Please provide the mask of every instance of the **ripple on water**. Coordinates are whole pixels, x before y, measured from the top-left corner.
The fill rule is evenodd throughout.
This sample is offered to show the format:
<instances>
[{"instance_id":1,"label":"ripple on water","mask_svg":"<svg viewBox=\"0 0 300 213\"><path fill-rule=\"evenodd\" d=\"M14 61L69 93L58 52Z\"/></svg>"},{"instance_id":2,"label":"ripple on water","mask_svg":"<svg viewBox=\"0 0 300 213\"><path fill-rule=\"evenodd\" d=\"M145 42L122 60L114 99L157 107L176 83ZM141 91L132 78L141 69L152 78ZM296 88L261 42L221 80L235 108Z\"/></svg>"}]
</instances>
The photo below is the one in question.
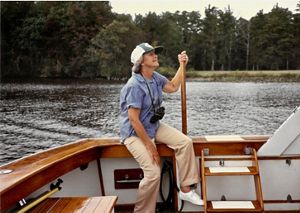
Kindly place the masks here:
<instances>
[{"instance_id":1,"label":"ripple on water","mask_svg":"<svg viewBox=\"0 0 300 213\"><path fill-rule=\"evenodd\" d=\"M119 110L119 92L124 84L108 84L96 82L71 82L61 83L33 84L29 83L7 84L1 84L0 89L1 94L0 101L0 133L2 145L0 152L0 164L49 148L72 142L78 139L90 137L118 136L119 132L118 120ZM253 83L187 82L188 135L193 136L223 134L272 134L289 115L294 108L300 105L300 83ZM164 105L166 109L166 114L163 121L181 130L181 113L180 92L164 95Z\"/></svg>"}]
</instances>

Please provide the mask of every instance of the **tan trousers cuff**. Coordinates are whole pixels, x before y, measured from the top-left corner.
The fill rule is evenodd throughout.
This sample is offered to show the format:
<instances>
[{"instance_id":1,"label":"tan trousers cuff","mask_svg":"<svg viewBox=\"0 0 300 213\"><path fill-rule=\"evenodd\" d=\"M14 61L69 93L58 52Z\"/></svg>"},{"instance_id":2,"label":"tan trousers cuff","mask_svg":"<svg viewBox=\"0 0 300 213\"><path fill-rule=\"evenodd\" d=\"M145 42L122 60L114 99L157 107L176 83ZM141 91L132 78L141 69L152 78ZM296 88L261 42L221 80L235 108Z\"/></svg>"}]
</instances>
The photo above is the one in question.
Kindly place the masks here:
<instances>
[{"instance_id":1,"label":"tan trousers cuff","mask_svg":"<svg viewBox=\"0 0 300 213\"><path fill-rule=\"evenodd\" d=\"M180 184L181 187L189 186L193 185L197 185L199 182L198 178L192 178L194 179L189 179L184 181L181 183Z\"/></svg>"}]
</instances>

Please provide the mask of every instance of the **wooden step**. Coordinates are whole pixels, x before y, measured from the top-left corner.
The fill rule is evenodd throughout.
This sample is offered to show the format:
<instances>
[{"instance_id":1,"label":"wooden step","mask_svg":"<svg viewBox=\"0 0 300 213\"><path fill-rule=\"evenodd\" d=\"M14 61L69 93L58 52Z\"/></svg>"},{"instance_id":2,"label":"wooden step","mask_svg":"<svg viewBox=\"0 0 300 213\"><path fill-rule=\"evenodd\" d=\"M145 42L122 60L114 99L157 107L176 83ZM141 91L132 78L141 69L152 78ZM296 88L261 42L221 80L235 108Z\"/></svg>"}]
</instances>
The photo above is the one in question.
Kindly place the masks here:
<instances>
[{"instance_id":1,"label":"wooden step","mask_svg":"<svg viewBox=\"0 0 300 213\"><path fill-rule=\"evenodd\" d=\"M204 203L204 208L205 212L223 212L221 213L230 212L263 212L264 208L260 178L259 171L259 166L255 149L251 150L252 155L247 158L251 157L252 162L252 166L237 166L233 167L223 166L205 166L206 161L211 160L211 158L206 157L203 149L201 152L200 169L201 167L201 177L202 177L201 181L202 189L201 187ZM253 176L254 181L255 185L256 196L256 200L252 201L210 201L207 197L207 193L206 178L209 176L244 176L249 175ZM235 160L244 160L245 157L240 158L239 156L229 157ZM213 160L220 159L225 160L222 158L215 158L215 156Z\"/></svg>"},{"instance_id":2,"label":"wooden step","mask_svg":"<svg viewBox=\"0 0 300 213\"><path fill-rule=\"evenodd\" d=\"M263 210L259 204L259 202L257 201L207 201L207 212L262 212Z\"/></svg>"},{"instance_id":3,"label":"wooden step","mask_svg":"<svg viewBox=\"0 0 300 213\"><path fill-rule=\"evenodd\" d=\"M204 171L205 176L233 176L238 175L236 176L245 175L257 175L258 173L258 171L256 167L250 166L252 167L248 167L244 166L246 167L205 167Z\"/></svg>"}]
</instances>

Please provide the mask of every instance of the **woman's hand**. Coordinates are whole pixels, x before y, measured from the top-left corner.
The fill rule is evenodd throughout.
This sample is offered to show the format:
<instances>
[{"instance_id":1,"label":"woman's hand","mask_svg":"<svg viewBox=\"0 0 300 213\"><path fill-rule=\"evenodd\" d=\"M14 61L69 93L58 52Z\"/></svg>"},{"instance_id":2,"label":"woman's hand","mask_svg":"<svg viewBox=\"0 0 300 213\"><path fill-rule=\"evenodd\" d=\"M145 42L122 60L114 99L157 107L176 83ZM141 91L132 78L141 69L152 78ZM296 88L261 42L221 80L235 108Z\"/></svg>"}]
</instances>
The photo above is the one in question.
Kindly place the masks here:
<instances>
[{"instance_id":1,"label":"woman's hand","mask_svg":"<svg viewBox=\"0 0 300 213\"><path fill-rule=\"evenodd\" d=\"M128 110L128 116L131 123L134 129L138 136L142 141L144 143L149 154L152 159L152 163L156 163L159 167L160 165L160 159L159 155L155 146L147 134L147 133L144 127L139 118L140 113L140 109L130 107Z\"/></svg>"},{"instance_id":2,"label":"woman's hand","mask_svg":"<svg viewBox=\"0 0 300 213\"><path fill-rule=\"evenodd\" d=\"M166 85L164 86L163 91L167 93L170 93L178 91L179 87L181 83L181 78L182 74L181 73L183 69L179 68L182 67L180 66L177 71L175 76L174 77L171 81L167 81ZM180 64L180 65L183 64L183 66L186 66L188 62L189 59L187 53L186 55L186 51L182 51L179 55L178 53L178 60Z\"/></svg>"},{"instance_id":3,"label":"woman's hand","mask_svg":"<svg viewBox=\"0 0 300 213\"><path fill-rule=\"evenodd\" d=\"M146 146L147 151L149 152L151 159L152 157L152 161L153 165L154 163L158 165L159 167L160 165L160 157L156 148L154 144L150 143L147 143Z\"/></svg>"},{"instance_id":4,"label":"woman's hand","mask_svg":"<svg viewBox=\"0 0 300 213\"><path fill-rule=\"evenodd\" d=\"M188 62L188 58L189 60L187 53L186 55L186 51L182 51L179 55L178 53L178 60L180 64L182 63L186 66Z\"/></svg>"}]
</instances>

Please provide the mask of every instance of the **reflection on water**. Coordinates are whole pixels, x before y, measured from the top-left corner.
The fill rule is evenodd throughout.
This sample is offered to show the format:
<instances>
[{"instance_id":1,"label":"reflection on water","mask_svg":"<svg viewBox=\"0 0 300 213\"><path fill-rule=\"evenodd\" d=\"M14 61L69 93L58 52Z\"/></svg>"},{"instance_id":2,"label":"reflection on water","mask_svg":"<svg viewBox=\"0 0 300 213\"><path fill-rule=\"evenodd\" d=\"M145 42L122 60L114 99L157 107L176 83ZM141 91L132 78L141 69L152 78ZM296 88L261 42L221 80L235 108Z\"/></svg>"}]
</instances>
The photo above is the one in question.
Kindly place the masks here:
<instances>
[{"instance_id":1,"label":"reflection on water","mask_svg":"<svg viewBox=\"0 0 300 213\"><path fill-rule=\"evenodd\" d=\"M1 93L0 116L0 133L1 139L0 164L49 148L75 141L75 140L89 137L118 136L119 91L124 84L110 84L98 82L71 82L73 83L39 84L20 83L16 84L2 84L0 89ZM223 83L187 82L188 134L191 136L221 134L272 134L291 113L294 108L300 104L300 83ZM180 92L164 96L166 111L164 121L181 130L181 115Z\"/></svg>"}]
</instances>

